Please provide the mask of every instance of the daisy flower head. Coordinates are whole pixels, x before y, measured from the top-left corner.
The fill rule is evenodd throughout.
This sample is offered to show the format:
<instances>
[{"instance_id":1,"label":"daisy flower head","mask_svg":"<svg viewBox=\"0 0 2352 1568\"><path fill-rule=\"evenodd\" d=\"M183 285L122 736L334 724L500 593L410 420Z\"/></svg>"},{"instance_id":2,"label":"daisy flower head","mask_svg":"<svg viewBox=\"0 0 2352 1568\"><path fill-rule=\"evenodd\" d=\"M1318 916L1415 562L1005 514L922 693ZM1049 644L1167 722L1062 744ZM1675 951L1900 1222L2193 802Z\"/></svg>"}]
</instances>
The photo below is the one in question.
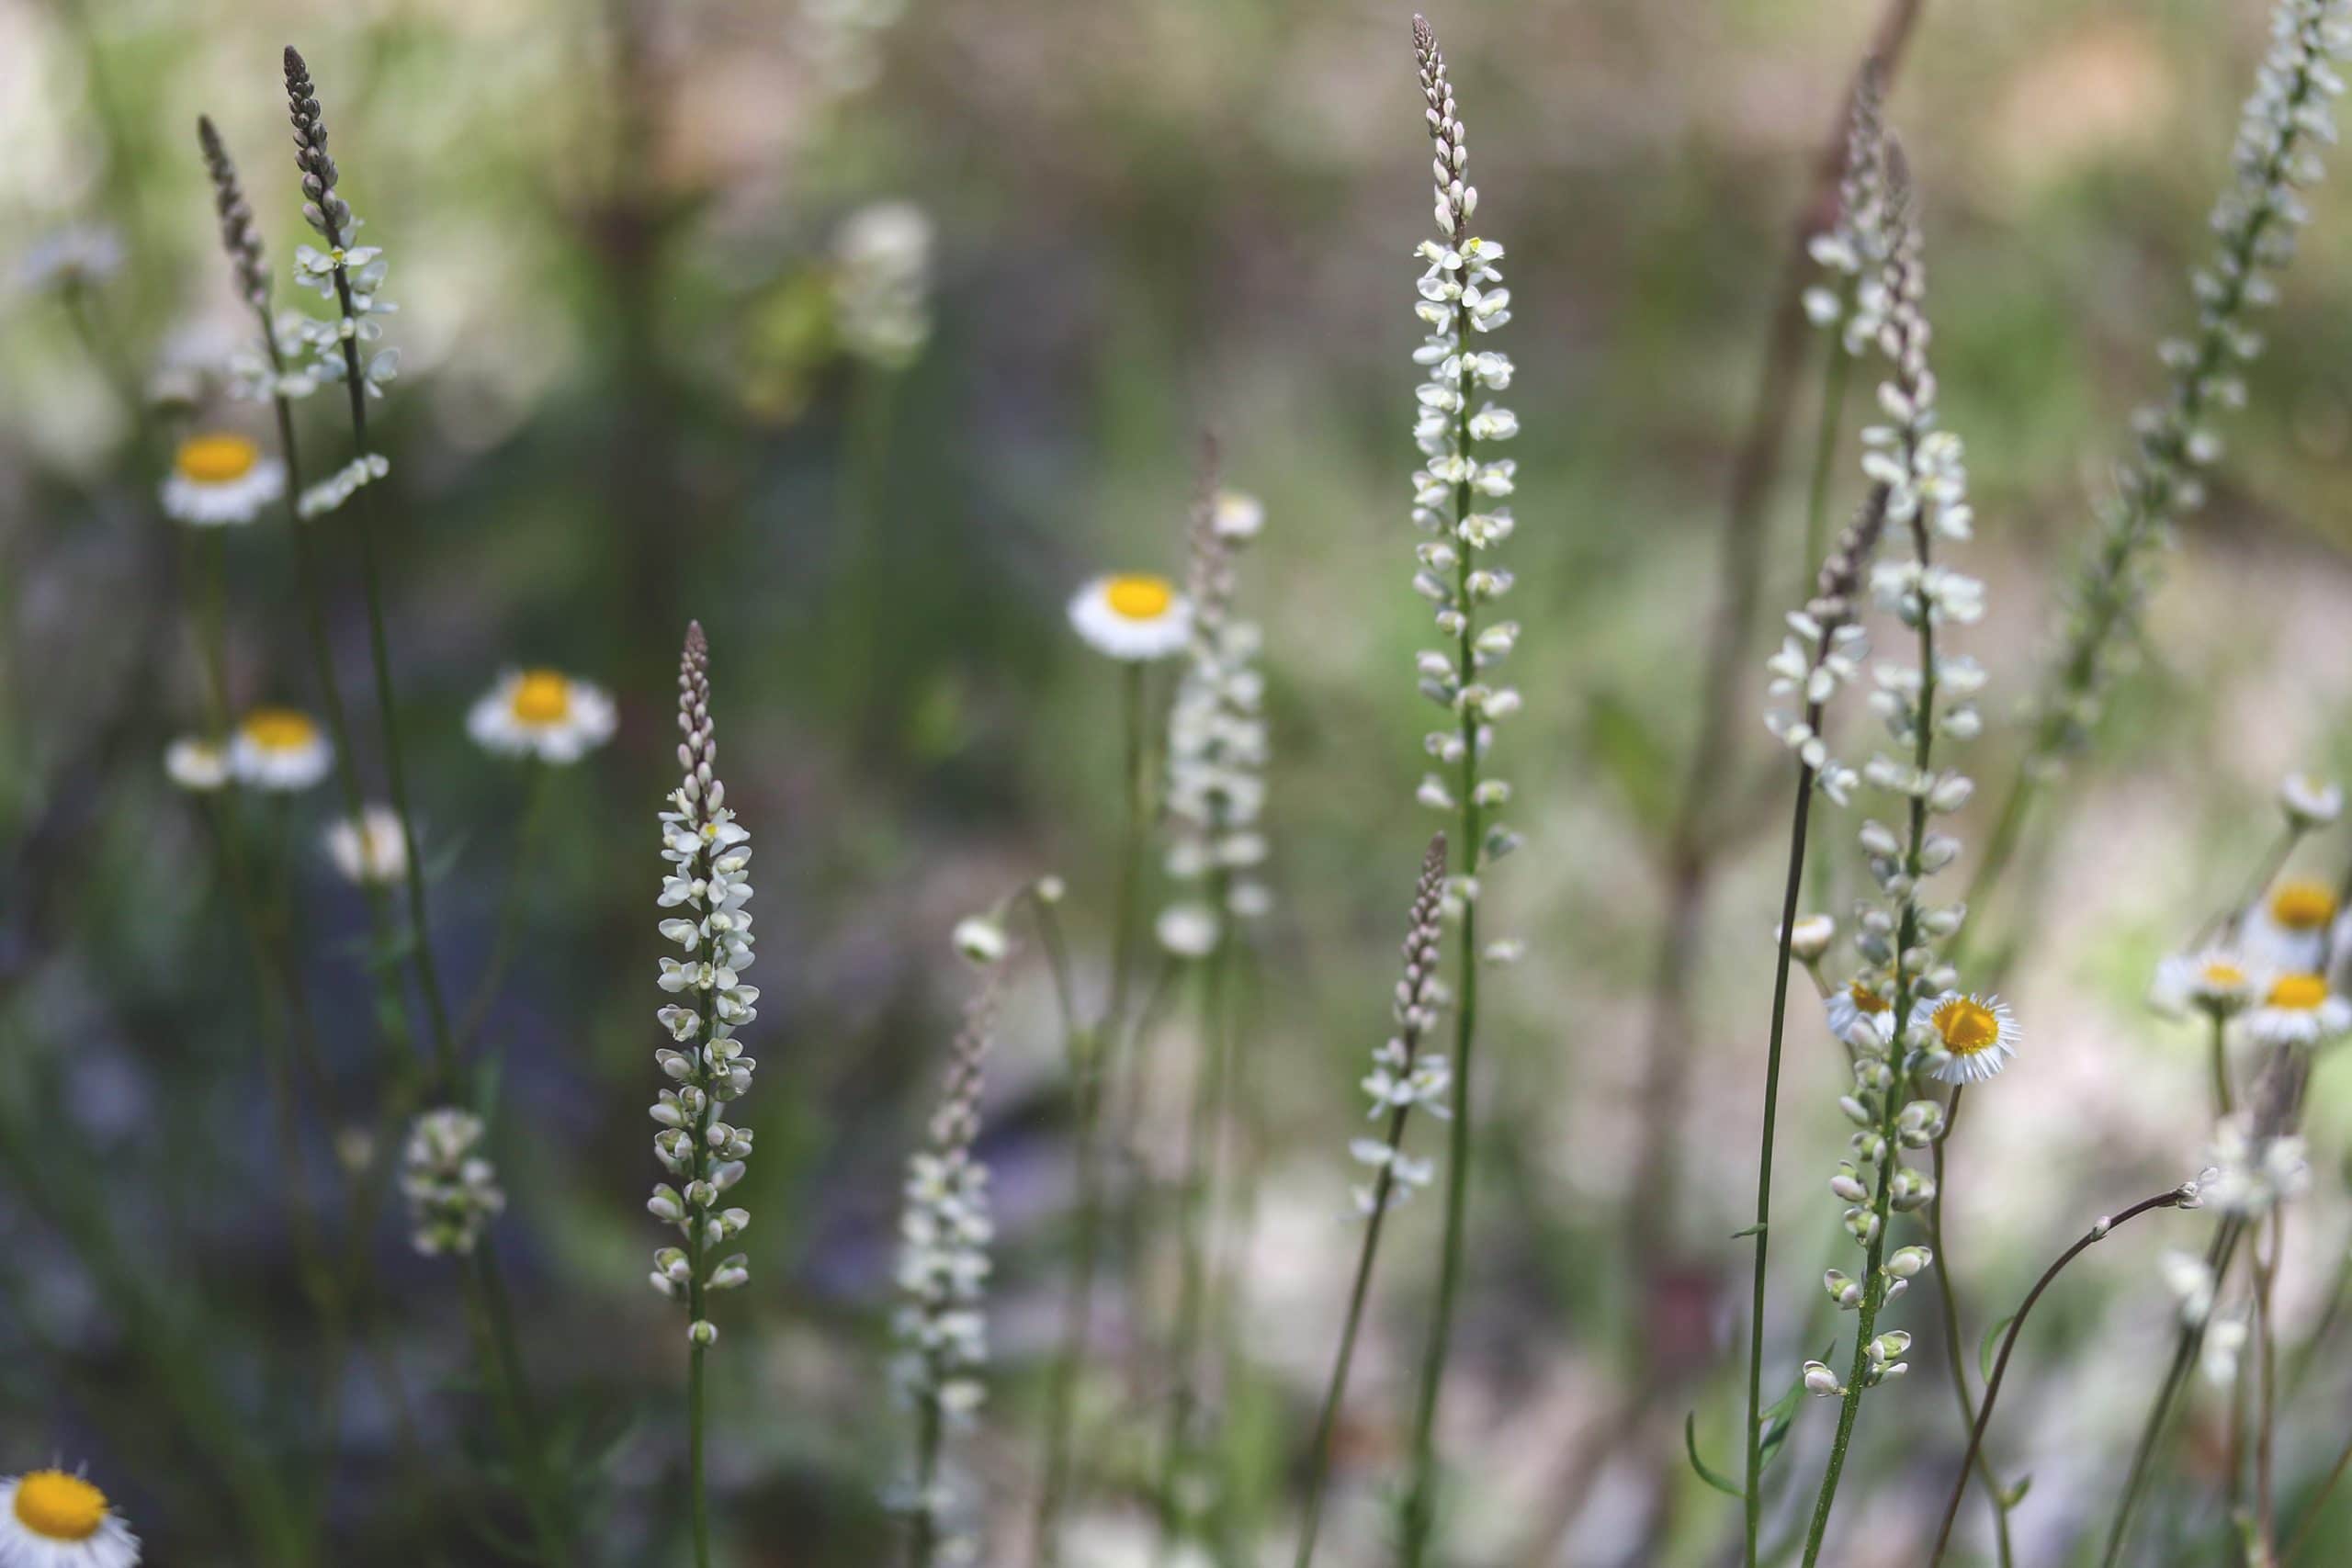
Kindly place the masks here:
<instances>
[{"instance_id":1,"label":"daisy flower head","mask_svg":"<svg viewBox=\"0 0 2352 1568\"><path fill-rule=\"evenodd\" d=\"M600 688L548 668L508 671L470 709L468 732L484 749L502 755L536 757L540 762L571 764L611 738L616 725L616 711L611 696Z\"/></svg>"},{"instance_id":2,"label":"daisy flower head","mask_svg":"<svg viewBox=\"0 0 2352 1568\"><path fill-rule=\"evenodd\" d=\"M126 258L121 236L110 227L95 224L69 224L40 235L17 256L16 271L17 286L26 293L74 290L104 284L120 271Z\"/></svg>"},{"instance_id":3,"label":"daisy flower head","mask_svg":"<svg viewBox=\"0 0 2352 1568\"><path fill-rule=\"evenodd\" d=\"M2344 802L2343 789L2336 783L2299 773L2286 775L2279 785L2278 801L2290 824L2301 831L2332 825L2341 813Z\"/></svg>"},{"instance_id":4,"label":"daisy flower head","mask_svg":"<svg viewBox=\"0 0 2352 1568\"><path fill-rule=\"evenodd\" d=\"M2288 973L2271 982L2259 1005L2247 1013L2245 1027L2249 1035L2263 1044L2311 1046L2337 1038L2352 1029L2352 1003L2332 992L2324 976L2315 973Z\"/></svg>"},{"instance_id":5,"label":"daisy flower head","mask_svg":"<svg viewBox=\"0 0 2352 1568\"><path fill-rule=\"evenodd\" d=\"M370 803L363 807L358 818L339 818L326 828L322 840L329 858L345 879L359 886L396 884L406 876L408 860L406 840L399 816L387 806Z\"/></svg>"},{"instance_id":6,"label":"daisy flower head","mask_svg":"<svg viewBox=\"0 0 2352 1568\"><path fill-rule=\"evenodd\" d=\"M176 447L171 472L161 488L161 502L168 515L195 526L239 525L252 523L265 507L284 494L287 475L282 461L264 455L251 438L234 432L210 431L189 434Z\"/></svg>"},{"instance_id":7,"label":"daisy flower head","mask_svg":"<svg viewBox=\"0 0 2352 1568\"><path fill-rule=\"evenodd\" d=\"M1152 574L1120 574L1099 577L1087 582L1069 604L1069 616L1075 630L1091 647L1115 660L1131 662L1151 661L1182 651L1189 644L1192 628L1191 604L1168 580Z\"/></svg>"},{"instance_id":8,"label":"daisy flower head","mask_svg":"<svg viewBox=\"0 0 2352 1568\"><path fill-rule=\"evenodd\" d=\"M297 792L312 787L325 777L333 761L333 746L309 715L291 708L266 706L252 710L239 721L229 747L229 766L236 781L266 791Z\"/></svg>"},{"instance_id":9,"label":"daisy flower head","mask_svg":"<svg viewBox=\"0 0 2352 1568\"><path fill-rule=\"evenodd\" d=\"M1221 937L1221 923L1215 910L1204 903L1187 901L1170 905L1157 918L1154 932L1161 947L1171 956L1195 960L1206 959L1214 953Z\"/></svg>"},{"instance_id":10,"label":"daisy flower head","mask_svg":"<svg viewBox=\"0 0 2352 1568\"><path fill-rule=\"evenodd\" d=\"M1851 984L1832 992L1825 1000L1831 1034L1841 1043L1859 1049L1883 1044L1892 1036L1893 1012L1891 1001L1866 979L1857 978Z\"/></svg>"},{"instance_id":11,"label":"daisy flower head","mask_svg":"<svg viewBox=\"0 0 2352 1568\"><path fill-rule=\"evenodd\" d=\"M1997 998L1948 991L1916 1005L1910 1027L1930 1035L1928 1074L1940 1081L1956 1084L1978 1083L1997 1075L2014 1055L2020 1035L2010 1007Z\"/></svg>"},{"instance_id":12,"label":"daisy flower head","mask_svg":"<svg viewBox=\"0 0 2352 1568\"><path fill-rule=\"evenodd\" d=\"M2254 1004L2267 988L2266 978L2231 951L2216 948L2199 953L2169 956L2159 964L2149 995L2150 1006L2167 1017L2181 1018L2193 1010L2214 1019L2232 1017Z\"/></svg>"},{"instance_id":13,"label":"daisy flower head","mask_svg":"<svg viewBox=\"0 0 2352 1568\"><path fill-rule=\"evenodd\" d=\"M0 1563L8 1568L132 1568L140 1560L140 1543L125 1521L114 1512L104 1493L83 1476L50 1468L0 1480Z\"/></svg>"},{"instance_id":14,"label":"daisy flower head","mask_svg":"<svg viewBox=\"0 0 2352 1568\"><path fill-rule=\"evenodd\" d=\"M194 737L183 737L171 741L164 751L164 764L166 776L176 786L196 793L209 793L225 787L232 778L230 749L219 742Z\"/></svg>"},{"instance_id":15,"label":"daisy flower head","mask_svg":"<svg viewBox=\"0 0 2352 1568\"><path fill-rule=\"evenodd\" d=\"M2244 946L2248 954L2267 966L2282 972L2312 972L2319 969L2327 954L2331 931L2339 910L2336 894L2325 884L2307 879L2289 879L2277 884L2244 918Z\"/></svg>"}]
</instances>

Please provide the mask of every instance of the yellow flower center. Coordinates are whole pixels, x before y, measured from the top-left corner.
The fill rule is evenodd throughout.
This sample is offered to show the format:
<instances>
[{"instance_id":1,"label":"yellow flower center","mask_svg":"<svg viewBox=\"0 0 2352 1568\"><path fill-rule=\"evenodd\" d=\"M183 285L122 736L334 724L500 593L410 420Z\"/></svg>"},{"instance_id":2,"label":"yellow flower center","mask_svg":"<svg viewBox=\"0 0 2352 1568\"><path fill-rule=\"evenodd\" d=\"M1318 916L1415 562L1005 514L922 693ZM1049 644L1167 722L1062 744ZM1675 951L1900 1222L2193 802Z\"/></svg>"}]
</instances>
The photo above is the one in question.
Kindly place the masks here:
<instances>
[{"instance_id":1,"label":"yellow flower center","mask_svg":"<svg viewBox=\"0 0 2352 1568\"><path fill-rule=\"evenodd\" d=\"M220 432L191 436L180 444L175 463L179 475L192 481L207 484L224 484L244 478L254 468L261 456L255 443L242 435Z\"/></svg>"},{"instance_id":2,"label":"yellow flower center","mask_svg":"<svg viewBox=\"0 0 2352 1568\"><path fill-rule=\"evenodd\" d=\"M2273 1008L2294 1010L2311 1010L2318 1008L2327 998L2328 989L2324 977L2314 974L2293 974L2283 976L2274 983L2267 998L2267 1005Z\"/></svg>"},{"instance_id":3,"label":"yellow flower center","mask_svg":"<svg viewBox=\"0 0 2352 1568\"><path fill-rule=\"evenodd\" d=\"M1998 1043L1999 1021L1992 1010L1971 998L1962 997L1946 1000L1932 1012L1930 1021L1949 1051L1957 1055L1974 1055Z\"/></svg>"},{"instance_id":4,"label":"yellow flower center","mask_svg":"<svg viewBox=\"0 0 2352 1568\"><path fill-rule=\"evenodd\" d=\"M567 717L571 700L571 683L565 676L554 670L539 669L526 671L514 689L510 705L514 718L525 724L553 725Z\"/></svg>"},{"instance_id":5,"label":"yellow flower center","mask_svg":"<svg viewBox=\"0 0 2352 1568\"><path fill-rule=\"evenodd\" d=\"M1857 980L1849 987L1849 997L1857 1009L1864 1013L1876 1014L1889 1010L1891 1003L1868 987L1864 982Z\"/></svg>"},{"instance_id":6,"label":"yellow flower center","mask_svg":"<svg viewBox=\"0 0 2352 1568\"><path fill-rule=\"evenodd\" d=\"M107 1505L103 1492L81 1477L52 1470L28 1472L17 1484L13 1509L17 1521L34 1535L50 1540L82 1541L96 1534L106 1519Z\"/></svg>"},{"instance_id":7,"label":"yellow flower center","mask_svg":"<svg viewBox=\"0 0 2352 1568\"><path fill-rule=\"evenodd\" d=\"M299 711L281 707L265 707L252 711L241 721L240 731L245 739L263 750L282 752L304 750L317 743L317 726L308 716Z\"/></svg>"},{"instance_id":8,"label":"yellow flower center","mask_svg":"<svg viewBox=\"0 0 2352 1568\"><path fill-rule=\"evenodd\" d=\"M2270 905L2271 915L2278 924L2290 930L2302 931L2322 929L2334 918L2338 905L2335 894L2324 885L2307 881L2293 881L2282 885L2273 895Z\"/></svg>"},{"instance_id":9,"label":"yellow flower center","mask_svg":"<svg viewBox=\"0 0 2352 1568\"><path fill-rule=\"evenodd\" d=\"M1132 574L1114 577L1107 585L1106 599L1112 610L1124 618L1137 621L1156 620L1167 613L1174 600L1174 589L1167 580L1148 574Z\"/></svg>"},{"instance_id":10,"label":"yellow flower center","mask_svg":"<svg viewBox=\"0 0 2352 1568\"><path fill-rule=\"evenodd\" d=\"M2244 987L2248 979L2245 971L2235 964L2217 960L2205 964L2200 972L2201 984L2214 990L2233 990Z\"/></svg>"}]
</instances>

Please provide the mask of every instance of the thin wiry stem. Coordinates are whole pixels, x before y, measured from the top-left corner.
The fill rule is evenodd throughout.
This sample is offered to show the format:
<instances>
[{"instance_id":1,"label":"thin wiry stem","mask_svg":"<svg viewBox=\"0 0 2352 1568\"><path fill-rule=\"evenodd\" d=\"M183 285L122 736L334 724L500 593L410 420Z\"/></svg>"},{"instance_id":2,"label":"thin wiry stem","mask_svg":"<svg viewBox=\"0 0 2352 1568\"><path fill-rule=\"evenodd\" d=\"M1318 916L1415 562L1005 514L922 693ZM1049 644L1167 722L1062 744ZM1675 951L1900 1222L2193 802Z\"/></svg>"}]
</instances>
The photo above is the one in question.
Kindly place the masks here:
<instances>
[{"instance_id":1,"label":"thin wiry stem","mask_svg":"<svg viewBox=\"0 0 2352 1568\"><path fill-rule=\"evenodd\" d=\"M454 1094L459 1066L455 1036L433 953L426 907L424 859L418 849L409 795L377 554L372 500L354 498L359 509L353 524L366 605L371 667L390 805L401 825L405 856L405 885L411 953L431 1025L437 1091ZM317 225L336 257L332 283L345 328L356 329L359 320L347 266L340 259L348 209L334 195L334 168L325 154L324 137L307 66L291 45L285 51L287 85L297 133L299 159ZM355 449L361 459L373 456L366 412L370 383L360 361L357 331L346 329L340 342Z\"/></svg>"},{"instance_id":2,"label":"thin wiry stem","mask_svg":"<svg viewBox=\"0 0 2352 1568\"><path fill-rule=\"evenodd\" d=\"M2185 1196L2181 1189L2176 1188L2143 1200L2112 1217L2102 1217L2052 1262L2028 1293L2006 1332L1971 1433L1969 1444L1957 1473L1929 1562L1929 1568L1941 1562L1971 1474L1981 1455L1983 1436L1987 1427L2018 1337L2031 1310L2053 1280L2074 1258L2122 1224L2151 1210L2180 1206Z\"/></svg>"},{"instance_id":3,"label":"thin wiry stem","mask_svg":"<svg viewBox=\"0 0 2352 1568\"><path fill-rule=\"evenodd\" d=\"M1955 1085L1948 1105L1943 1133L1932 1144L1932 1173L1936 1191L1925 1208L1926 1226L1936 1260L1933 1271L1939 1287L1947 1365L1959 1406L1962 1427L1973 1430L1979 1410L1966 1374L1951 1256L1941 1222L1945 1184L1945 1145L1954 1133L1966 1086ZM1979 1451L1976 1464L1987 1496L1994 1508L1996 1549L2001 1568L2010 1568L2015 1557L2009 1529L2009 1500L1988 1458Z\"/></svg>"},{"instance_id":4,"label":"thin wiry stem","mask_svg":"<svg viewBox=\"0 0 2352 1568\"><path fill-rule=\"evenodd\" d=\"M1419 1097L1407 1093L1391 1096L1384 1143L1385 1156L1380 1163L1366 1202L1365 1227L1331 1373L1311 1445L1304 1516L1294 1568L1311 1568L1329 1471L1332 1443L1351 1366L1385 1215L1398 1195L1398 1161L1408 1120ZM1405 944L1405 973L1396 1005L1398 1033L1386 1066L1399 1086L1411 1086L1426 1030L1435 1010L1435 972L1442 960L1440 907L1448 858L1444 835L1433 837L1424 858Z\"/></svg>"},{"instance_id":5,"label":"thin wiry stem","mask_svg":"<svg viewBox=\"0 0 2352 1568\"><path fill-rule=\"evenodd\" d=\"M1110 986L1103 1013L1091 1028L1071 1036L1075 1107L1077 1233L1072 1269L1065 1299L1063 1334L1048 1384L1042 1477L1033 1525L1033 1560L1046 1568L1060 1562L1060 1519L1073 1487L1072 1447L1077 1386L1091 1329L1101 1230L1101 1111L1106 1096L1108 1061L1128 1007L1144 843L1151 812L1144 665L1133 660L1125 666L1122 686L1125 817L1121 838Z\"/></svg>"}]
</instances>

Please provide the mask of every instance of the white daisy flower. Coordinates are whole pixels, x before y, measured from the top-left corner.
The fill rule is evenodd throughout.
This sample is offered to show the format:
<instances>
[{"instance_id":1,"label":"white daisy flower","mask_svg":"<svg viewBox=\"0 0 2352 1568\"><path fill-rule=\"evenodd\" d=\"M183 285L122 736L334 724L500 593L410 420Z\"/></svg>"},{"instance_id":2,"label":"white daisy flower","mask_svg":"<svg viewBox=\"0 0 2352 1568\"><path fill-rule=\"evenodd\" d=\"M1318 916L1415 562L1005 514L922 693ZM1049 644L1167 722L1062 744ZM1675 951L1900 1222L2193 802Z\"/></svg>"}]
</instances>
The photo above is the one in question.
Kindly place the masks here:
<instances>
[{"instance_id":1,"label":"white daisy flower","mask_svg":"<svg viewBox=\"0 0 2352 1568\"><path fill-rule=\"evenodd\" d=\"M550 669L537 668L525 671L508 671L470 710L467 728L471 738L485 749L503 755L535 756L544 763L571 764L612 737L616 724L616 710L609 694L598 687Z\"/></svg>"},{"instance_id":2,"label":"white daisy flower","mask_svg":"<svg viewBox=\"0 0 2352 1568\"><path fill-rule=\"evenodd\" d=\"M229 749L229 765L233 777L243 784L269 791L294 792L311 788L325 777L333 761L333 747L314 721L301 711L280 707L262 707L251 711L239 722Z\"/></svg>"},{"instance_id":3,"label":"white daisy flower","mask_svg":"<svg viewBox=\"0 0 2352 1568\"><path fill-rule=\"evenodd\" d=\"M17 256L17 285L27 293L102 285L120 271L126 255L122 241L116 230L98 224L71 224L51 231L37 239Z\"/></svg>"},{"instance_id":4,"label":"white daisy flower","mask_svg":"<svg viewBox=\"0 0 2352 1568\"><path fill-rule=\"evenodd\" d=\"M1811 965L1826 954L1835 940L1838 927L1835 919L1824 913L1799 916L1788 932L1791 954L1799 963Z\"/></svg>"},{"instance_id":5,"label":"white daisy flower","mask_svg":"<svg viewBox=\"0 0 2352 1568\"><path fill-rule=\"evenodd\" d=\"M400 818L390 807L376 803L365 806L357 820L339 818L327 827L322 838L328 856L345 879L361 886L398 883L406 876L408 862L406 844Z\"/></svg>"},{"instance_id":6,"label":"white daisy flower","mask_svg":"<svg viewBox=\"0 0 2352 1568\"><path fill-rule=\"evenodd\" d=\"M2292 973L2281 976L2270 985L2260 1004L2246 1015L2245 1029L2250 1037L2266 1045L2312 1045L2336 1038L2352 1030L2352 1002L2332 993L2325 979L2316 973Z\"/></svg>"},{"instance_id":7,"label":"white daisy flower","mask_svg":"<svg viewBox=\"0 0 2352 1568\"><path fill-rule=\"evenodd\" d=\"M264 456L255 443L244 435L228 432L205 432L187 436L177 446L171 473L161 488L161 502L167 514L197 526L239 525L253 523L263 508L284 494L287 469L277 458Z\"/></svg>"},{"instance_id":8,"label":"white daisy flower","mask_svg":"<svg viewBox=\"0 0 2352 1568\"><path fill-rule=\"evenodd\" d=\"M2309 973L2319 969L2327 953L2331 928L2338 913L2337 895L2323 882L2294 878L2278 884L2243 918L2243 948L2248 956L2263 966L2278 972Z\"/></svg>"},{"instance_id":9,"label":"white daisy flower","mask_svg":"<svg viewBox=\"0 0 2352 1568\"><path fill-rule=\"evenodd\" d=\"M140 1562L140 1542L124 1520L113 1511L104 1493L84 1477L51 1469L36 1471L0 1481L0 1568L131 1568Z\"/></svg>"},{"instance_id":10,"label":"white daisy flower","mask_svg":"<svg viewBox=\"0 0 2352 1568\"><path fill-rule=\"evenodd\" d=\"M2278 795L2280 806L2293 826L2304 830L2332 825L2340 815L2344 802L2343 790L2337 784L2303 773L2290 773L2282 780Z\"/></svg>"},{"instance_id":11,"label":"white daisy flower","mask_svg":"<svg viewBox=\"0 0 2352 1568\"><path fill-rule=\"evenodd\" d=\"M168 779L179 787L195 792L205 793L220 790L231 781L230 750L220 743L193 737L185 737L174 739L165 749L164 763Z\"/></svg>"},{"instance_id":12,"label":"white daisy flower","mask_svg":"<svg viewBox=\"0 0 2352 1568\"><path fill-rule=\"evenodd\" d=\"M1892 1003L1864 980L1857 979L1851 985L1831 993L1825 1000L1831 1034L1841 1043L1861 1049L1884 1042L1892 1037L1893 1015Z\"/></svg>"},{"instance_id":13,"label":"white daisy flower","mask_svg":"<svg viewBox=\"0 0 2352 1568\"><path fill-rule=\"evenodd\" d=\"M1173 956L1203 960L1215 951L1220 935L1220 924L1216 913L1205 905L1187 902L1170 906L1158 916L1155 930L1159 945Z\"/></svg>"},{"instance_id":14,"label":"white daisy flower","mask_svg":"<svg viewBox=\"0 0 2352 1568\"><path fill-rule=\"evenodd\" d=\"M1263 529L1266 510L1262 501L1253 495L1233 491L1221 491L1214 498L1211 521L1214 531L1220 537L1229 541L1241 542L1256 538Z\"/></svg>"},{"instance_id":15,"label":"white daisy flower","mask_svg":"<svg viewBox=\"0 0 2352 1568\"><path fill-rule=\"evenodd\" d=\"M2167 1017L2181 1018L2194 1010L2213 1018L2227 1018L2245 1010L2267 988L2267 978L2229 950L2216 948L2191 954L2177 954L2160 961L2149 995L2150 1007Z\"/></svg>"},{"instance_id":16,"label":"white daisy flower","mask_svg":"<svg viewBox=\"0 0 2352 1568\"><path fill-rule=\"evenodd\" d=\"M1072 625L1081 637L1099 651L1123 661L1150 661L1179 652L1187 647L1191 634L1190 604L1167 579L1148 574L1124 574L1100 577L1090 581L1069 601L1069 615Z\"/></svg>"},{"instance_id":17,"label":"white daisy flower","mask_svg":"<svg viewBox=\"0 0 2352 1568\"><path fill-rule=\"evenodd\" d=\"M1981 1082L1997 1074L2015 1055L2019 1032L2009 1006L1996 998L1949 992L1921 1001L1913 1010L1911 1029L1928 1031L1933 1037L1928 1074L1940 1081L1957 1084Z\"/></svg>"}]
</instances>

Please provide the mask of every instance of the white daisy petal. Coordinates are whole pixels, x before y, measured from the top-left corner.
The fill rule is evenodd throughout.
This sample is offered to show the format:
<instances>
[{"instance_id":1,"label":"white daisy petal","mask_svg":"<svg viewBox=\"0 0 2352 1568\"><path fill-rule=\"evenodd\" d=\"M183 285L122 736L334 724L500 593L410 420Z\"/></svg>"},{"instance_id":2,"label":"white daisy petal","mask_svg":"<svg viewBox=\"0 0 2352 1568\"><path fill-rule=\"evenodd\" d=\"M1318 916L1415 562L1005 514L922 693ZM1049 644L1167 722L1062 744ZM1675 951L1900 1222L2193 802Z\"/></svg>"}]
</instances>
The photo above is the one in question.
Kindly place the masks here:
<instances>
[{"instance_id":1,"label":"white daisy petal","mask_svg":"<svg viewBox=\"0 0 2352 1568\"><path fill-rule=\"evenodd\" d=\"M1144 573L1100 577L1088 582L1069 602L1069 614L1073 627L1090 646L1115 660L1136 662L1158 660L1183 650L1191 638L1190 604L1167 580Z\"/></svg>"},{"instance_id":2,"label":"white daisy petal","mask_svg":"<svg viewBox=\"0 0 2352 1568\"><path fill-rule=\"evenodd\" d=\"M525 757L558 765L574 762L610 739L616 726L616 710L611 696L600 688L551 669L509 670L469 710L467 731L477 743L496 754Z\"/></svg>"}]
</instances>

